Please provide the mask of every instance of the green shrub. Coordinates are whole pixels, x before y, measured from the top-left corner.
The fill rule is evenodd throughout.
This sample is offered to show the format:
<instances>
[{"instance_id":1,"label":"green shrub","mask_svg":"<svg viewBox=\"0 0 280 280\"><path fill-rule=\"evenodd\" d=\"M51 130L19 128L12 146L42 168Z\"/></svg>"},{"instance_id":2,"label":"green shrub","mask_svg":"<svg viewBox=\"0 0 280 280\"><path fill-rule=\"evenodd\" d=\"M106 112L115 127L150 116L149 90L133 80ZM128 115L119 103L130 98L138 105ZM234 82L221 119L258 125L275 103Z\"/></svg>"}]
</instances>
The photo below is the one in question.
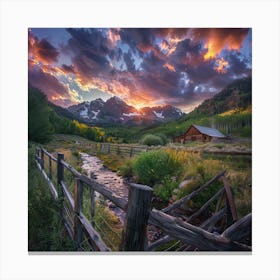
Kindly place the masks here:
<instances>
[{"instance_id":1,"label":"green shrub","mask_svg":"<svg viewBox=\"0 0 280 280\"><path fill-rule=\"evenodd\" d=\"M172 179L167 177L168 178L164 178L162 183L155 186L154 190L154 194L160 198L164 201L167 202L172 195L173 191L178 187L178 182L174 182Z\"/></svg>"},{"instance_id":2,"label":"green shrub","mask_svg":"<svg viewBox=\"0 0 280 280\"><path fill-rule=\"evenodd\" d=\"M134 172L138 179L138 182L144 184L151 186L154 186L154 184L164 182L162 181L167 179L177 175L180 173L180 168L181 168L180 164L171 157L164 151L160 150L156 150L141 154L137 157L133 168Z\"/></svg>"},{"instance_id":3,"label":"green shrub","mask_svg":"<svg viewBox=\"0 0 280 280\"><path fill-rule=\"evenodd\" d=\"M142 144L150 146L155 145L162 145L164 144L162 138L158 136L150 134L145 135L141 140L140 143L142 143Z\"/></svg>"},{"instance_id":4,"label":"green shrub","mask_svg":"<svg viewBox=\"0 0 280 280\"><path fill-rule=\"evenodd\" d=\"M251 128L243 128L240 134L241 137L252 137L252 132Z\"/></svg>"},{"instance_id":5,"label":"green shrub","mask_svg":"<svg viewBox=\"0 0 280 280\"><path fill-rule=\"evenodd\" d=\"M156 133L155 136L157 136L161 138L164 146L165 145L169 142L169 140L166 136L165 134L161 133Z\"/></svg>"},{"instance_id":6,"label":"green shrub","mask_svg":"<svg viewBox=\"0 0 280 280\"><path fill-rule=\"evenodd\" d=\"M133 176L133 169L134 161L130 159L127 159L124 163L124 164L119 167L118 170L118 174L122 176L127 177L129 178Z\"/></svg>"}]
</instances>

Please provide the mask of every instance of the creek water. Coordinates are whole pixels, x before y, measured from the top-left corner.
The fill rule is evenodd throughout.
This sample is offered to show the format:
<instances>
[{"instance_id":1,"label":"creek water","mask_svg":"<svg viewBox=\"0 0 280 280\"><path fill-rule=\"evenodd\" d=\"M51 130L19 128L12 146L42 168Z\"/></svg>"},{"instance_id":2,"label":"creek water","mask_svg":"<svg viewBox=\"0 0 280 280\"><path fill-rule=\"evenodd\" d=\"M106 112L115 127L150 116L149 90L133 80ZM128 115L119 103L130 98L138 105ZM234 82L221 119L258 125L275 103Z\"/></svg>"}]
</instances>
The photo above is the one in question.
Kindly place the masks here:
<instances>
[{"instance_id":1,"label":"creek water","mask_svg":"<svg viewBox=\"0 0 280 280\"><path fill-rule=\"evenodd\" d=\"M128 198L128 186L122 177L111 171L105 167L100 159L95 156L90 155L86 153L80 153L81 158L82 162L82 170L86 171L87 175L93 179L98 183L102 184L108 189L115 193L117 195L127 200ZM112 212L114 212L119 218L122 224L124 224L125 215L124 211L117 207L109 200L105 200L106 204ZM96 195L97 199L100 199L100 196L97 192Z\"/></svg>"}]
</instances>

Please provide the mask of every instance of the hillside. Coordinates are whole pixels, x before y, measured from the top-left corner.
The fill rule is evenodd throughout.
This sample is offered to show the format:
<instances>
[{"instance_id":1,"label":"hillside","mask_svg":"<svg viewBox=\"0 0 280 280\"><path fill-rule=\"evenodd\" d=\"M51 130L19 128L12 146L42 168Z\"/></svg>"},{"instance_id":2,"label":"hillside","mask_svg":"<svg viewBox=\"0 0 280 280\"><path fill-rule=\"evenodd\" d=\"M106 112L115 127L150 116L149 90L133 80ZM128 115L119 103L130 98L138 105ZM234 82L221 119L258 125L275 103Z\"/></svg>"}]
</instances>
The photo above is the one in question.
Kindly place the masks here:
<instances>
[{"instance_id":1,"label":"hillside","mask_svg":"<svg viewBox=\"0 0 280 280\"><path fill-rule=\"evenodd\" d=\"M251 85L251 77L247 78L241 79L235 81L226 87L220 92L210 99L206 100L193 111L190 115L194 116L195 115L212 116L210 115L220 114L227 111L237 109L245 109L252 104Z\"/></svg>"},{"instance_id":2,"label":"hillside","mask_svg":"<svg viewBox=\"0 0 280 280\"><path fill-rule=\"evenodd\" d=\"M53 102L48 101L48 106L54 110L54 111L58 116L72 120L76 119L76 118L73 113L72 113L68 110L52 103Z\"/></svg>"},{"instance_id":3,"label":"hillside","mask_svg":"<svg viewBox=\"0 0 280 280\"><path fill-rule=\"evenodd\" d=\"M28 90L28 138L29 140L41 143L45 143L50 141L55 133L72 134L82 136L90 140L99 141L103 141L103 137L105 133L103 130L97 127L92 127L82 123L74 119L70 112L66 110L47 101L46 95L40 90L35 88L31 85L29 85Z\"/></svg>"}]
</instances>

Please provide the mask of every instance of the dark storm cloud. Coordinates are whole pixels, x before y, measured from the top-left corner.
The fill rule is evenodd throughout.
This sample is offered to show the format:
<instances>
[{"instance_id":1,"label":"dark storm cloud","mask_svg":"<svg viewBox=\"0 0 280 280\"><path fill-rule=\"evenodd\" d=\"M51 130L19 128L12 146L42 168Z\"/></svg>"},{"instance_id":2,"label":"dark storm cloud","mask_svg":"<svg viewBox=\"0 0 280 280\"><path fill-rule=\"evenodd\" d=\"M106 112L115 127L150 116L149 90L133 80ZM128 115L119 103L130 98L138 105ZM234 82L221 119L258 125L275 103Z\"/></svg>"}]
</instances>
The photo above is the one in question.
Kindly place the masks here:
<instances>
[{"instance_id":1,"label":"dark storm cloud","mask_svg":"<svg viewBox=\"0 0 280 280\"><path fill-rule=\"evenodd\" d=\"M61 67L64 72L66 73L70 73L74 74L75 73L74 66L72 65L67 65L63 64Z\"/></svg>"},{"instance_id":2,"label":"dark storm cloud","mask_svg":"<svg viewBox=\"0 0 280 280\"><path fill-rule=\"evenodd\" d=\"M41 58L43 58L47 61L52 62L56 62L58 57L59 53L56 48L49 43L46 39L42 39L42 40L38 42L37 46L37 50L38 54Z\"/></svg>"},{"instance_id":3,"label":"dark storm cloud","mask_svg":"<svg viewBox=\"0 0 280 280\"><path fill-rule=\"evenodd\" d=\"M236 51L232 51L234 52L229 52L227 56L226 57L228 60L230 65L230 69L229 70L231 75L238 75L245 74L250 75L251 73L251 69L248 67L249 61L247 58L242 57L241 53Z\"/></svg>"},{"instance_id":4,"label":"dark storm cloud","mask_svg":"<svg viewBox=\"0 0 280 280\"><path fill-rule=\"evenodd\" d=\"M135 61L132 56L132 54L130 50L129 52L124 54L123 57L125 63L127 68L127 72L128 71L132 73L135 73L136 72Z\"/></svg>"},{"instance_id":5,"label":"dark storm cloud","mask_svg":"<svg viewBox=\"0 0 280 280\"><path fill-rule=\"evenodd\" d=\"M39 40L36 36L32 35L33 34L29 32L28 41L28 52L32 59L36 61L48 64L50 64L54 62L57 62L59 54L59 51L46 39Z\"/></svg>"},{"instance_id":6,"label":"dark storm cloud","mask_svg":"<svg viewBox=\"0 0 280 280\"><path fill-rule=\"evenodd\" d=\"M65 99L65 98L69 97L67 87L56 78L52 75L45 73L38 67L34 67L31 69L29 69L28 76L28 82L35 87L40 89L41 90L46 94L49 100L53 100L61 98Z\"/></svg>"},{"instance_id":7,"label":"dark storm cloud","mask_svg":"<svg viewBox=\"0 0 280 280\"><path fill-rule=\"evenodd\" d=\"M133 51L136 51L135 47L136 48L142 51L146 51L153 47L153 42L155 38L155 37L151 29L143 28L125 28L120 31L120 36L123 42L129 45Z\"/></svg>"}]
</instances>

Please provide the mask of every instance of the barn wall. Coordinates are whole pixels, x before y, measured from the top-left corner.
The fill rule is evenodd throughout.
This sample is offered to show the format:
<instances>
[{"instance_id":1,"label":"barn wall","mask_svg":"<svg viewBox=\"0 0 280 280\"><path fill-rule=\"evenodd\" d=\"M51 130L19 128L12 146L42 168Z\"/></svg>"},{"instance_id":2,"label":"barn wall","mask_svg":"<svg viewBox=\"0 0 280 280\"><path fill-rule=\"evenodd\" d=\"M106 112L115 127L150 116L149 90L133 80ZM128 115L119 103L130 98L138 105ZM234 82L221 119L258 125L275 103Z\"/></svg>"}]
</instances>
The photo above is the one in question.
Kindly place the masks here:
<instances>
[{"instance_id":1,"label":"barn wall","mask_svg":"<svg viewBox=\"0 0 280 280\"><path fill-rule=\"evenodd\" d=\"M174 142L182 143L182 144L186 142L187 141L203 141L207 142L212 140L212 137L204 134L200 134L202 133L194 127L192 126L190 129L183 134L173 139Z\"/></svg>"},{"instance_id":2,"label":"barn wall","mask_svg":"<svg viewBox=\"0 0 280 280\"><path fill-rule=\"evenodd\" d=\"M186 135L201 135L201 134L195 127L191 127L187 132Z\"/></svg>"}]
</instances>

